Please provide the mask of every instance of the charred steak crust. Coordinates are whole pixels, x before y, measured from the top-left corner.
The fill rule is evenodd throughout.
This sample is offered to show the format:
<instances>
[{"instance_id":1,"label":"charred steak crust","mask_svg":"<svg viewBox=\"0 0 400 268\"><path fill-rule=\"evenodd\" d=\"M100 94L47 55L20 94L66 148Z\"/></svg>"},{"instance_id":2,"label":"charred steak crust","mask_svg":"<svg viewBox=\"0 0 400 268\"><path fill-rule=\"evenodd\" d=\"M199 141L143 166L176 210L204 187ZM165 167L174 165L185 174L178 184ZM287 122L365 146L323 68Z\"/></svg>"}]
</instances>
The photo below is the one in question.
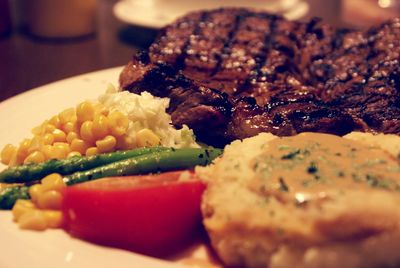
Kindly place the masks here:
<instances>
[{"instance_id":1,"label":"charred steak crust","mask_svg":"<svg viewBox=\"0 0 400 268\"><path fill-rule=\"evenodd\" d=\"M120 75L120 84L122 88L136 93L148 91L157 96L171 98L171 104L168 112L172 115L173 125L180 126L185 123L194 130L200 140L215 145L223 145L234 139L250 137L264 130L282 136L308 131L324 132L342 135L354 130L400 134L400 69L399 65L400 47L400 19L394 19L363 32L346 29L336 29L316 18L307 22L289 21L279 16L249 9L225 8L191 13L164 28L149 49L133 57Z\"/></svg>"}]
</instances>

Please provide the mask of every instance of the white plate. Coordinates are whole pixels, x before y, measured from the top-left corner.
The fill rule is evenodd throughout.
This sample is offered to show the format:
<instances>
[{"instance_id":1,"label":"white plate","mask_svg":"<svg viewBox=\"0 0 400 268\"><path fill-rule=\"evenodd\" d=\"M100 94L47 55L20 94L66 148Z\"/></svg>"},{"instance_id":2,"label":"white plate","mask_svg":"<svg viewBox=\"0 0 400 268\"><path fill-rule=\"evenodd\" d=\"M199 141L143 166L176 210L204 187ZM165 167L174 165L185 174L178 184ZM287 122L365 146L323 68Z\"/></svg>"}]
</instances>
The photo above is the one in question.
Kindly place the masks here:
<instances>
[{"instance_id":1,"label":"white plate","mask_svg":"<svg viewBox=\"0 0 400 268\"><path fill-rule=\"evenodd\" d=\"M92 267L101 268L117 267L122 268L134 267L147 268L170 268L185 267L179 263L183 260L178 258L173 262L148 257L123 250L100 246L70 237L67 233L61 230L49 230L41 232L19 230L17 225L13 223L11 213L7 211L0 211L0 268L21 268L28 267L33 268L54 267L61 268L65 267L84 268ZM117 85L118 75L123 68L119 67L81 75L43 86L14 97L0 103L0 123L1 127L0 138L0 151L6 143L16 144L24 138L31 136L30 131L33 127L59 112L64 108L73 107L78 103L88 99L96 99L98 95L104 93L109 83ZM206 255L205 246L193 250L195 256L201 259ZM0 170L5 167L0 165Z\"/></svg>"},{"instance_id":2,"label":"white plate","mask_svg":"<svg viewBox=\"0 0 400 268\"><path fill-rule=\"evenodd\" d=\"M180 2L177 4L169 4L173 1L161 0L121 0L115 4L113 10L116 17L125 23L158 29L173 21L177 18L191 11L203 9L208 9L215 8L216 0L191 1L181 0L176 0L173 2ZM279 13L292 20L301 18L306 15L309 9L308 3L301 0L288 0L272 1L271 3L267 3L268 1L253 0L251 1L244 1L245 5L251 5L251 7L265 9L266 11ZM224 1L220 0L220 5L227 6L239 6L236 1Z\"/></svg>"}]
</instances>

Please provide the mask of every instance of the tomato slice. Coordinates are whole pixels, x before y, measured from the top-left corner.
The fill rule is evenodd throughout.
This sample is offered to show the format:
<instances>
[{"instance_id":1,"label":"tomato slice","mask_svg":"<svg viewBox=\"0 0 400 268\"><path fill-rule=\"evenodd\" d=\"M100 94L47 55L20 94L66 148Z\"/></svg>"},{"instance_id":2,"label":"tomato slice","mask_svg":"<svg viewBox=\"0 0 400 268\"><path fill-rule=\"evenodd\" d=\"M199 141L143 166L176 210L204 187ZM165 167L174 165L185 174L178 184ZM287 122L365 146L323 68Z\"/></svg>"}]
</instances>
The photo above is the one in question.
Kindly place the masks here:
<instances>
[{"instance_id":1,"label":"tomato slice","mask_svg":"<svg viewBox=\"0 0 400 268\"><path fill-rule=\"evenodd\" d=\"M193 173L184 174L190 179L179 180L183 171L162 173L157 175L135 176L105 178L65 188L62 207L67 231L73 235L97 243L124 248L151 255L158 256L172 253L186 245L196 234L200 230L201 222L200 202L205 186Z\"/></svg>"}]
</instances>

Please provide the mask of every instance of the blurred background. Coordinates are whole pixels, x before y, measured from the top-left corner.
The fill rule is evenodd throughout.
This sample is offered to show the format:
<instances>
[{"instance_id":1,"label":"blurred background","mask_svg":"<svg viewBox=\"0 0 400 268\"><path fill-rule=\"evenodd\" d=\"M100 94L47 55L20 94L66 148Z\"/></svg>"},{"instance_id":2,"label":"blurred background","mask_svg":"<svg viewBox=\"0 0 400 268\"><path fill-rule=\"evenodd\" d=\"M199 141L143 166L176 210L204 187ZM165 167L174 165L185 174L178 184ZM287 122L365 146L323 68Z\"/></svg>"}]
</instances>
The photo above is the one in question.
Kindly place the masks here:
<instances>
[{"instance_id":1,"label":"blurred background","mask_svg":"<svg viewBox=\"0 0 400 268\"><path fill-rule=\"evenodd\" d=\"M262 8L268 11L282 14L290 19L306 20L312 17L317 16L338 27L365 28L399 14L400 1L392 0L255 0L204 0L200 1L172 0L14 0L0 0L0 101L25 91L47 83L87 72L124 65L137 50L147 48L155 37L159 28L190 10L220 6L234 6L246 4L256 8Z\"/></svg>"}]
</instances>

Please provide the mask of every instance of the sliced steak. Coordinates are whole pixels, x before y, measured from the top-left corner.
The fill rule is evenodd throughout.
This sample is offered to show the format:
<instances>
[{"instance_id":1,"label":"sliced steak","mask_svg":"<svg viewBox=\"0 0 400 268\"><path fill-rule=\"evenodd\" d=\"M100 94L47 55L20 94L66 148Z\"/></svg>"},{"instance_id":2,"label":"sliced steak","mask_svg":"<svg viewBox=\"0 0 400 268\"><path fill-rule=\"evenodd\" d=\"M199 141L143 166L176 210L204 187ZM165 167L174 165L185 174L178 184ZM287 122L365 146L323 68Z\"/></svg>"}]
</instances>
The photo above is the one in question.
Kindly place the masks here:
<instances>
[{"instance_id":1,"label":"sliced steak","mask_svg":"<svg viewBox=\"0 0 400 268\"><path fill-rule=\"evenodd\" d=\"M400 68L398 64L400 53L400 19L394 19L364 32L345 29L336 29L318 19L313 19L307 22L288 21L279 16L253 10L232 8L195 12L179 19L163 29L149 50L134 56L121 73L120 82L122 88L136 93L148 91L157 96L171 98L171 104L168 112L172 115L173 124L179 126L186 124L193 129L200 140L215 145L222 145L234 139L252 136L262 131L284 136L306 131L326 132L341 135L354 130L400 134Z\"/></svg>"}]
</instances>

